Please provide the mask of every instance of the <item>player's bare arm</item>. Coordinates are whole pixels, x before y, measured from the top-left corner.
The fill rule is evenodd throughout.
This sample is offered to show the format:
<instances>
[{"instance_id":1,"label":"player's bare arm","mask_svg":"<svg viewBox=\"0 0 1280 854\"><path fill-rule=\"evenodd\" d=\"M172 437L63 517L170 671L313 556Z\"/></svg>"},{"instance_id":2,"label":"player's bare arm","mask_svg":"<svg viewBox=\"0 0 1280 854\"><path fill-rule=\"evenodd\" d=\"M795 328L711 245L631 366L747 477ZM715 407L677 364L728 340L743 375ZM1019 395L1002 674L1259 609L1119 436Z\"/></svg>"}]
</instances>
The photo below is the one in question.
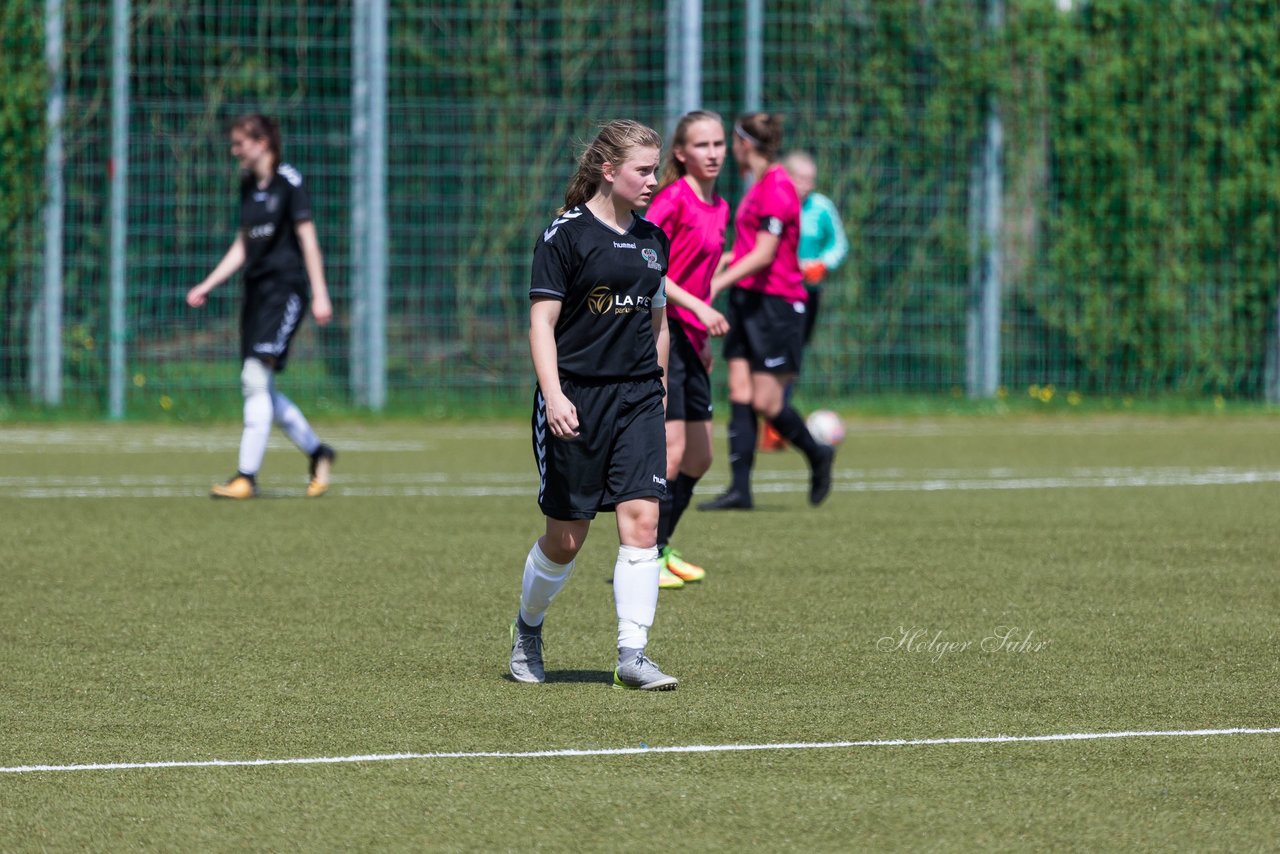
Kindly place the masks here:
<instances>
[{"instance_id":1,"label":"player's bare arm","mask_svg":"<svg viewBox=\"0 0 1280 854\"><path fill-rule=\"evenodd\" d=\"M669 329L665 305L660 308L656 308L651 311L651 316L656 344L656 352L657 360L662 372L662 382L664 390L664 408L666 404L667 378L669 360L670 342Z\"/></svg>"},{"instance_id":2,"label":"player's bare arm","mask_svg":"<svg viewBox=\"0 0 1280 854\"><path fill-rule=\"evenodd\" d=\"M729 324L723 314L694 295L682 288L671 279L667 277L665 286L668 300L673 303L694 313L712 336L721 337L729 331Z\"/></svg>"},{"instance_id":3,"label":"player's bare arm","mask_svg":"<svg viewBox=\"0 0 1280 854\"><path fill-rule=\"evenodd\" d=\"M756 244L749 252L722 272L714 276L711 282L711 294L713 299L723 289L770 266L777 254L781 238L766 231L761 231L757 236Z\"/></svg>"},{"instance_id":4,"label":"player's bare arm","mask_svg":"<svg viewBox=\"0 0 1280 854\"><path fill-rule=\"evenodd\" d=\"M312 314L318 324L325 325L332 319L333 313L324 273L323 260L314 224L310 219L296 223L295 229L311 285L312 296L311 307Z\"/></svg>"},{"instance_id":5,"label":"player's bare arm","mask_svg":"<svg viewBox=\"0 0 1280 854\"><path fill-rule=\"evenodd\" d=\"M560 315L562 303L556 299L534 299L530 309L530 348L535 371L544 401L549 426L553 436L563 439L577 438L579 424L576 408L563 392L560 384L555 333L555 327Z\"/></svg>"},{"instance_id":6,"label":"player's bare arm","mask_svg":"<svg viewBox=\"0 0 1280 854\"><path fill-rule=\"evenodd\" d=\"M207 277L188 292L186 299L189 306L199 308L206 304L208 294L214 289L233 275L244 264L246 256L243 235L237 231L237 236L221 260Z\"/></svg>"}]
</instances>

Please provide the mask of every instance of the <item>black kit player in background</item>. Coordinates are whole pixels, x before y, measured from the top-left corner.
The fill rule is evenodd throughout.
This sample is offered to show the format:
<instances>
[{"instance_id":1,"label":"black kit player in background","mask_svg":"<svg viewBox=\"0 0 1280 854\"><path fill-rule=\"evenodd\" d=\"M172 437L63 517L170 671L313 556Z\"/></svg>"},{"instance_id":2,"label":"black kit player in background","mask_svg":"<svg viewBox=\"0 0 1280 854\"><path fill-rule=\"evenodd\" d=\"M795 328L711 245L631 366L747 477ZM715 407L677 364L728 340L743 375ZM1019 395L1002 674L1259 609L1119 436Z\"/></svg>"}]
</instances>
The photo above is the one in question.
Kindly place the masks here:
<instances>
[{"instance_id":1,"label":"black kit player in background","mask_svg":"<svg viewBox=\"0 0 1280 854\"><path fill-rule=\"evenodd\" d=\"M536 240L531 274L530 348L537 381L532 427L534 452L540 475L538 501L545 518L545 533L531 548L524 564L519 612L511 627L510 676L519 682L544 682L542 631L545 612L569 578L593 518L601 511L615 513L620 546L614 569L613 589L618 625L615 687L645 690L672 690L678 680L664 673L644 654L658 599L659 564L656 543L659 498L666 490L664 379L668 350L664 283L670 243L662 230L633 212L647 206L656 188L662 137L635 121L617 120L604 125L582 155L567 188L564 207Z\"/></svg>"},{"instance_id":2,"label":"black kit player in background","mask_svg":"<svg viewBox=\"0 0 1280 854\"><path fill-rule=\"evenodd\" d=\"M275 389L274 375L285 369L290 344L310 300L312 314L318 324L326 325L333 317L309 197L300 171L282 162L282 144L278 122L262 114L247 114L233 121L230 130L231 153L241 165L240 226L232 245L211 273L187 293L186 302L195 309L204 306L211 291L244 267L244 300L241 318L242 389L244 397L244 422L237 475L211 489L212 497L246 499L257 495L257 479L273 420L310 459L307 497L317 497L327 492L334 450L321 442L296 404Z\"/></svg>"}]
</instances>

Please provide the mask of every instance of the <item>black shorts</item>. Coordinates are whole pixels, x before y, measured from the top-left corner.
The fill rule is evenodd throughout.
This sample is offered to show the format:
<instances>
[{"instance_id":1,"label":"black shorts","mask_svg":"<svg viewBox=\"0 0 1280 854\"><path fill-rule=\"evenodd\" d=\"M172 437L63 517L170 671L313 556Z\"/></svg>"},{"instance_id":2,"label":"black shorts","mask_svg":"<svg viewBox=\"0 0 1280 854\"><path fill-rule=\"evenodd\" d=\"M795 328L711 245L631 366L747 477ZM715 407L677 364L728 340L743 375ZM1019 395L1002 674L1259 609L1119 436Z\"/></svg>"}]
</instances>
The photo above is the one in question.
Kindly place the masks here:
<instances>
[{"instance_id":1,"label":"black shorts","mask_svg":"<svg viewBox=\"0 0 1280 854\"><path fill-rule=\"evenodd\" d=\"M805 305L803 301L794 303L783 298L733 286L730 295L728 317L731 331L726 335L724 354L726 359L747 359L752 372L780 374L796 374L800 372L804 342Z\"/></svg>"},{"instance_id":2,"label":"black shorts","mask_svg":"<svg viewBox=\"0 0 1280 854\"><path fill-rule=\"evenodd\" d=\"M288 358L290 344L306 313L307 300L295 291L284 291L252 295L246 298L241 317L241 358L273 359L276 372L282 371Z\"/></svg>"},{"instance_id":3,"label":"black shorts","mask_svg":"<svg viewBox=\"0 0 1280 854\"><path fill-rule=\"evenodd\" d=\"M701 359L678 321L669 320L670 347L667 374L667 398L666 421L709 422L713 417L710 381Z\"/></svg>"},{"instance_id":4,"label":"black shorts","mask_svg":"<svg viewBox=\"0 0 1280 854\"><path fill-rule=\"evenodd\" d=\"M579 422L579 437L564 440L552 436L546 422L545 404L540 389L536 389L532 420L533 448L540 475L538 502L544 516L560 520L592 520L599 511L612 512L620 502L641 498L660 498L666 492L666 455L662 384L659 378L619 382L591 383L562 379L562 389L576 408Z\"/></svg>"}]
</instances>

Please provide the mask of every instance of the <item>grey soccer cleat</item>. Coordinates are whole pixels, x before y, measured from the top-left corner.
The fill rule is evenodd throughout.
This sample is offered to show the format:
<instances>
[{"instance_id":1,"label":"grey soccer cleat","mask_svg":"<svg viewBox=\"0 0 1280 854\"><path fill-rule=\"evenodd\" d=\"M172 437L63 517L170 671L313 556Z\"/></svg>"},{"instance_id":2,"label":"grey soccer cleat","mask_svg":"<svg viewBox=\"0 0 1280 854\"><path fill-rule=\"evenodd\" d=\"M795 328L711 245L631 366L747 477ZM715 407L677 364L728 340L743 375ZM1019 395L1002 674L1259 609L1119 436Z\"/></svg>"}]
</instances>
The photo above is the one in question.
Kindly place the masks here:
<instances>
[{"instance_id":1,"label":"grey soccer cleat","mask_svg":"<svg viewBox=\"0 0 1280 854\"><path fill-rule=\"evenodd\" d=\"M513 620L511 627L512 648L509 666L510 675L517 681L527 683L544 683L545 679L542 651L542 633L527 633L520 631L517 620Z\"/></svg>"},{"instance_id":2,"label":"grey soccer cleat","mask_svg":"<svg viewBox=\"0 0 1280 854\"><path fill-rule=\"evenodd\" d=\"M642 649L634 649L620 648L618 664L614 672L614 687L618 688L651 691L665 691L677 689L678 680L674 677L664 674L654 662L645 656Z\"/></svg>"}]
</instances>

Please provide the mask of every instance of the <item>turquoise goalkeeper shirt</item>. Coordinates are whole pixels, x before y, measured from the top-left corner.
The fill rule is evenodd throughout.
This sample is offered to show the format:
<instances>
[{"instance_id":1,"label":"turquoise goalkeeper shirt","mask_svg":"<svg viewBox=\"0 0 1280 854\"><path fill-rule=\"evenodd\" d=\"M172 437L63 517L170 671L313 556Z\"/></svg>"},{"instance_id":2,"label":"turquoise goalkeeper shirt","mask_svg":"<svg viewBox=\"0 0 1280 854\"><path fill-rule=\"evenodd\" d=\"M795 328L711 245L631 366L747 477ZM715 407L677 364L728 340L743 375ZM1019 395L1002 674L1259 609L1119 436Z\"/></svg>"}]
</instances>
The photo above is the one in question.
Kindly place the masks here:
<instances>
[{"instance_id":1,"label":"turquoise goalkeeper shirt","mask_svg":"<svg viewBox=\"0 0 1280 854\"><path fill-rule=\"evenodd\" d=\"M838 268L845 260L849 248L842 221L834 204L828 197L812 191L803 202L801 213L801 233L798 250L799 259L802 265L807 262L820 261L829 271Z\"/></svg>"}]
</instances>

